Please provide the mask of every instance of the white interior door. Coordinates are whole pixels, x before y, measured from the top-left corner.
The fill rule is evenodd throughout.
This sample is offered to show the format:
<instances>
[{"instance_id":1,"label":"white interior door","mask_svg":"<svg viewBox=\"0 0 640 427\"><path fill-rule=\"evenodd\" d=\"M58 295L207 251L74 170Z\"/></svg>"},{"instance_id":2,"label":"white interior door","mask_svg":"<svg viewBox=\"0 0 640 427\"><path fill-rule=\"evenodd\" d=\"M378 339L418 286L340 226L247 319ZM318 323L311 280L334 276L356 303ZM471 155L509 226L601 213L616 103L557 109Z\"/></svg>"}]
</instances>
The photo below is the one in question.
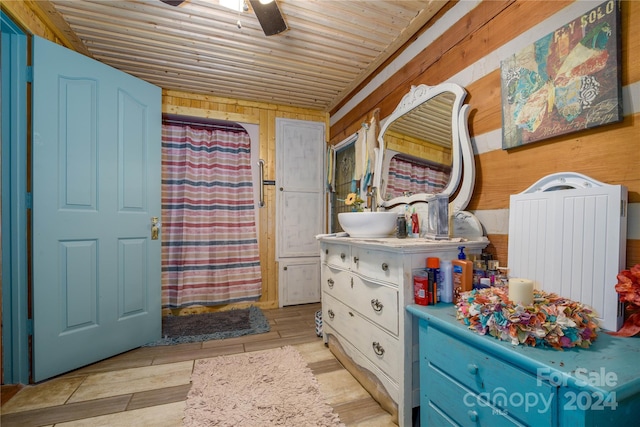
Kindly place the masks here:
<instances>
[{"instance_id":1,"label":"white interior door","mask_svg":"<svg viewBox=\"0 0 640 427\"><path fill-rule=\"evenodd\" d=\"M157 87L45 40L34 36L33 51L33 224L33 378L39 381L111 356L161 338L160 238L151 239L151 217L160 217L161 150L161 90Z\"/></svg>"},{"instance_id":2,"label":"white interior door","mask_svg":"<svg viewBox=\"0 0 640 427\"><path fill-rule=\"evenodd\" d=\"M276 197L277 235L276 248L277 258L281 265L279 277L279 295L280 305L286 305L316 302L320 301L319 246L315 236L323 232L325 217L324 194L324 174L325 130L324 123L287 119L276 119L276 177L277 193ZM307 278L300 281L287 278L295 271L296 276ZM292 285L302 289L289 289ZM295 268L283 268L288 265L293 267L296 263Z\"/></svg>"}]
</instances>

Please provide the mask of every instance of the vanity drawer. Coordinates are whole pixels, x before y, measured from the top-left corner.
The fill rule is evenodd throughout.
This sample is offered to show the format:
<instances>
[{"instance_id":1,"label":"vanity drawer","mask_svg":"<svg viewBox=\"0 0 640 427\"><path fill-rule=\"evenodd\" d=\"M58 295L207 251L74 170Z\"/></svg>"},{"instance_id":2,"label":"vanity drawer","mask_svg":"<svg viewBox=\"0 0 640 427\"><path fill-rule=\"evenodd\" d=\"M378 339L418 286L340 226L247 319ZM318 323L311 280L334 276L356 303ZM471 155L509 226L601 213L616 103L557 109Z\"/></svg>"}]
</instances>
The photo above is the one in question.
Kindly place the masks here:
<instances>
[{"instance_id":1,"label":"vanity drawer","mask_svg":"<svg viewBox=\"0 0 640 427\"><path fill-rule=\"evenodd\" d=\"M508 412L492 406L490 402L480 400L479 396L463 387L459 384L432 367L427 367L425 374L425 380L428 385L426 395L425 413L420 415L425 425L433 425L432 421L438 420L437 425L446 425L500 427L521 426L518 420L511 418ZM443 424L439 423L445 420L448 421ZM539 425L534 422L530 425Z\"/></svg>"},{"instance_id":2,"label":"vanity drawer","mask_svg":"<svg viewBox=\"0 0 640 427\"><path fill-rule=\"evenodd\" d=\"M328 266L323 266L323 289L329 294L361 314L368 319L384 328L392 334L397 335L399 318L398 313L398 289L392 287L370 282L348 272L333 269Z\"/></svg>"},{"instance_id":3,"label":"vanity drawer","mask_svg":"<svg viewBox=\"0 0 640 427\"><path fill-rule=\"evenodd\" d=\"M323 296L323 321L345 338L371 362L383 371L394 381L398 381L400 373L400 362L404 351L399 344L398 339L368 321L353 309L343 304L325 292Z\"/></svg>"},{"instance_id":4,"label":"vanity drawer","mask_svg":"<svg viewBox=\"0 0 640 427\"><path fill-rule=\"evenodd\" d=\"M352 274L348 271L335 268L327 265L323 265L321 274L322 280L322 290L335 296L336 298L341 299L338 295L344 294L344 291L337 293L339 289L351 288L352 279L351 281Z\"/></svg>"},{"instance_id":5,"label":"vanity drawer","mask_svg":"<svg viewBox=\"0 0 640 427\"><path fill-rule=\"evenodd\" d=\"M331 243L333 244L324 244L321 252L322 260L325 264L344 269L349 269L351 264L351 247L346 244Z\"/></svg>"},{"instance_id":6,"label":"vanity drawer","mask_svg":"<svg viewBox=\"0 0 640 427\"><path fill-rule=\"evenodd\" d=\"M351 270L357 272L364 277L387 282L397 286L398 283L403 283L402 271L399 254L390 252L368 249L353 246L351 255L352 261L351 266Z\"/></svg>"},{"instance_id":7,"label":"vanity drawer","mask_svg":"<svg viewBox=\"0 0 640 427\"><path fill-rule=\"evenodd\" d=\"M420 341L427 344L426 360L421 360L421 370L424 363L431 369L435 369L444 373L475 393L484 396L511 416L532 425L550 425L554 419L553 415L557 412L557 389L549 383L537 380L535 376L481 351L432 327L424 327L421 320Z\"/></svg>"}]
</instances>

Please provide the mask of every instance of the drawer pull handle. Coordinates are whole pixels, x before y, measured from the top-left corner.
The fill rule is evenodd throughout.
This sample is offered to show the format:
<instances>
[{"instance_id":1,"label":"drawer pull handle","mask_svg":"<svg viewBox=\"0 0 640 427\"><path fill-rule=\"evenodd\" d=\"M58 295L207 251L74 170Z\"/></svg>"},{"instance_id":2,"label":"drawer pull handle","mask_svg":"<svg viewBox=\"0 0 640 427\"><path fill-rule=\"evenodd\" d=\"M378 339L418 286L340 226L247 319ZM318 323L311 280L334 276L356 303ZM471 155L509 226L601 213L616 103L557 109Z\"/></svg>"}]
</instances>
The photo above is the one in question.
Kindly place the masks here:
<instances>
[{"instance_id":1,"label":"drawer pull handle","mask_svg":"<svg viewBox=\"0 0 640 427\"><path fill-rule=\"evenodd\" d=\"M329 309L328 312L329 318L332 319L335 317L335 314L332 309Z\"/></svg>"},{"instance_id":2,"label":"drawer pull handle","mask_svg":"<svg viewBox=\"0 0 640 427\"><path fill-rule=\"evenodd\" d=\"M383 307L383 304L377 299L372 299L371 301L371 305L374 311L378 312L382 311Z\"/></svg>"},{"instance_id":3,"label":"drawer pull handle","mask_svg":"<svg viewBox=\"0 0 640 427\"><path fill-rule=\"evenodd\" d=\"M329 288L333 288L334 284L334 280L331 278L330 277L327 281Z\"/></svg>"},{"instance_id":4,"label":"drawer pull handle","mask_svg":"<svg viewBox=\"0 0 640 427\"><path fill-rule=\"evenodd\" d=\"M354 256L353 258L353 262L356 263L360 262L359 261L359 258Z\"/></svg>"},{"instance_id":5,"label":"drawer pull handle","mask_svg":"<svg viewBox=\"0 0 640 427\"><path fill-rule=\"evenodd\" d=\"M383 356L383 355L385 352L384 348L381 346L379 342L372 342L372 347L375 353L379 356Z\"/></svg>"},{"instance_id":6,"label":"drawer pull handle","mask_svg":"<svg viewBox=\"0 0 640 427\"><path fill-rule=\"evenodd\" d=\"M476 411L470 410L469 410L467 414L472 422L476 422L478 418L478 415Z\"/></svg>"},{"instance_id":7,"label":"drawer pull handle","mask_svg":"<svg viewBox=\"0 0 640 427\"><path fill-rule=\"evenodd\" d=\"M477 365L473 364L468 364L467 367L468 372L471 374L477 374L478 370L478 369Z\"/></svg>"},{"instance_id":8,"label":"drawer pull handle","mask_svg":"<svg viewBox=\"0 0 640 427\"><path fill-rule=\"evenodd\" d=\"M387 263L382 263L382 266L381 267L384 272L385 270L385 272L389 270L389 267Z\"/></svg>"},{"instance_id":9,"label":"drawer pull handle","mask_svg":"<svg viewBox=\"0 0 640 427\"><path fill-rule=\"evenodd\" d=\"M344 260L346 256L345 253L341 253L340 256L341 260Z\"/></svg>"}]
</instances>

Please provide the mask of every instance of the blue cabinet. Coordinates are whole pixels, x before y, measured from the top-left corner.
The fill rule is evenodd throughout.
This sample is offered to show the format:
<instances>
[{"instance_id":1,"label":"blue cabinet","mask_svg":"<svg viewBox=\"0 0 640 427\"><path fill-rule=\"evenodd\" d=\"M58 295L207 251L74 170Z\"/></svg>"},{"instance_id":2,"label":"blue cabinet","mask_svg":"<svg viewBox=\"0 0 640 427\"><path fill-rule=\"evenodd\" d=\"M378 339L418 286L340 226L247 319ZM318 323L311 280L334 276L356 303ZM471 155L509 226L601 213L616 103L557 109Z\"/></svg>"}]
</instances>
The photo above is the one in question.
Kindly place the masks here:
<instances>
[{"instance_id":1,"label":"blue cabinet","mask_svg":"<svg viewBox=\"0 0 640 427\"><path fill-rule=\"evenodd\" d=\"M640 416L640 338L613 338L602 331L590 349L574 349L562 351L546 348L516 346L489 336L481 336L469 330L455 318L455 309L450 303L427 307L411 305L406 309L418 318L420 395L421 426L511 426L516 425L545 426L609 426L620 423L637 421Z\"/></svg>"}]
</instances>

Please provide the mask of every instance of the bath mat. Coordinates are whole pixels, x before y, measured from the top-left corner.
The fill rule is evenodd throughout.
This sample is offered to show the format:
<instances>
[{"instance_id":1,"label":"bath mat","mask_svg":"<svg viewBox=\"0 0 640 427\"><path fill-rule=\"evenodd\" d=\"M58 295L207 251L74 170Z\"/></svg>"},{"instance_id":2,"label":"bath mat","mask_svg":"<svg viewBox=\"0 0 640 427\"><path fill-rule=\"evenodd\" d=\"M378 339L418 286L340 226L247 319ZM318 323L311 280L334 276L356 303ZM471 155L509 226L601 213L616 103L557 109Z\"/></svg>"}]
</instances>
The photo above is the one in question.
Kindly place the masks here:
<instances>
[{"instance_id":1,"label":"bath mat","mask_svg":"<svg viewBox=\"0 0 640 427\"><path fill-rule=\"evenodd\" d=\"M317 380L298 351L289 345L281 348L261 351L221 356L213 358L197 360L191 377L192 385L187 398L183 426L189 427L204 426L233 427L282 426L298 427L303 426L332 427L344 426L321 395Z\"/></svg>"},{"instance_id":2,"label":"bath mat","mask_svg":"<svg viewBox=\"0 0 640 427\"><path fill-rule=\"evenodd\" d=\"M262 311L258 307L252 306L245 309L234 309L226 311L180 316L164 316L162 320L162 339L148 344L145 346L172 345L177 344L230 338L247 335L264 333L270 330L269 323Z\"/></svg>"}]
</instances>

